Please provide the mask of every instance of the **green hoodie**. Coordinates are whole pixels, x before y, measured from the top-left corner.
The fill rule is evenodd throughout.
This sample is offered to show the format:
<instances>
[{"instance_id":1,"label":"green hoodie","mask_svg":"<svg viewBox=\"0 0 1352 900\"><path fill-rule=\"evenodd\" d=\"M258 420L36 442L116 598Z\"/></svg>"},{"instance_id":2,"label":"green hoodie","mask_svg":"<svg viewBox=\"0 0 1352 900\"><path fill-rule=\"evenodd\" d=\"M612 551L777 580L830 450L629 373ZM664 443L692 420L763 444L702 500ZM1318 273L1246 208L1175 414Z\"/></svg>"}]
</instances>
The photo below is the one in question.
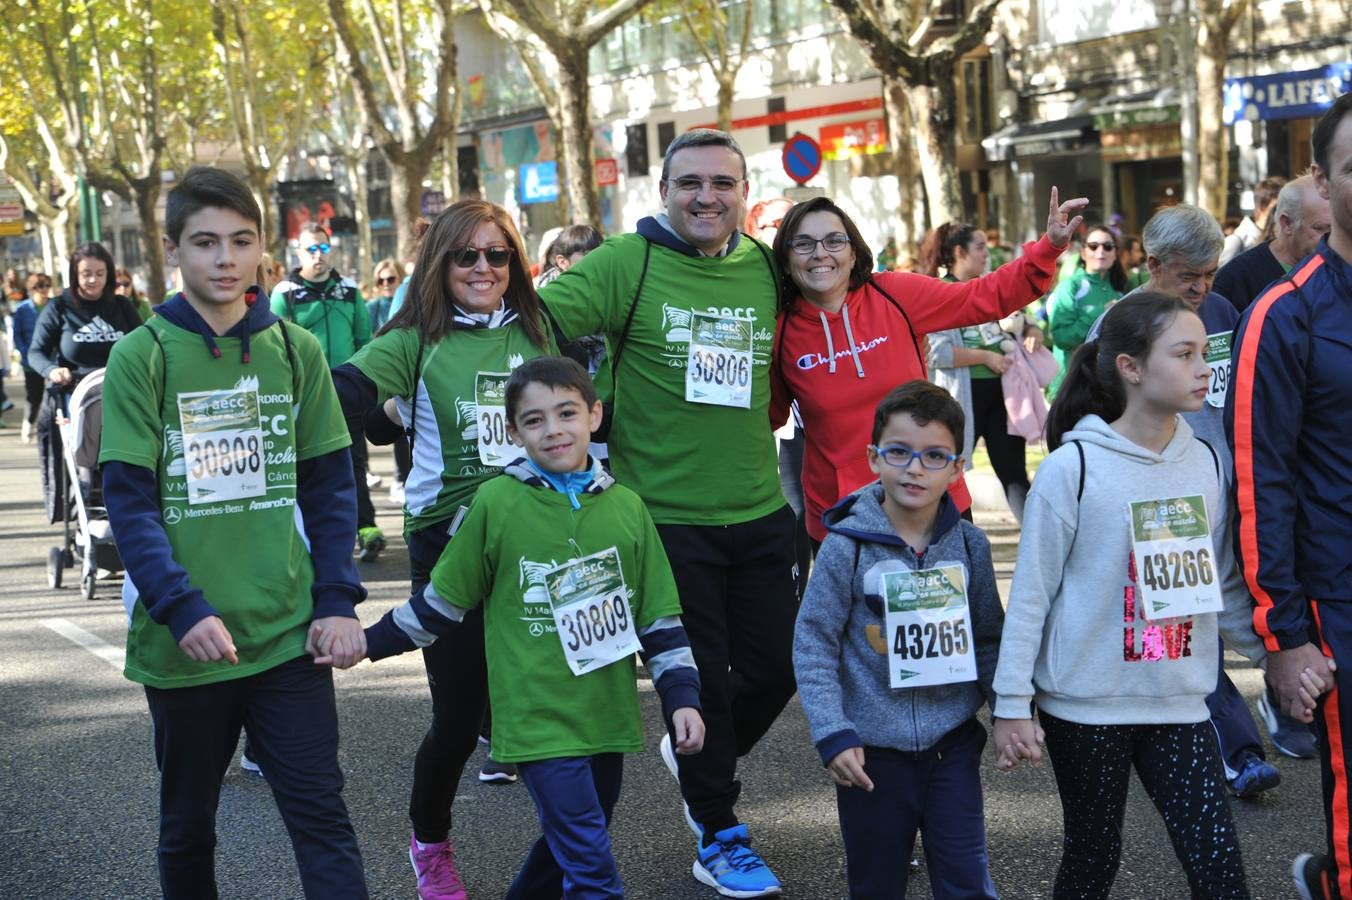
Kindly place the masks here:
<instances>
[{"instance_id":1,"label":"green hoodie","mask_svg":"<svg viewBox=\"0 0 1352 900\"><path fill-rule=\"evenodd\" d=\"M318 283L303 279L298 270L293 270L289 278L278 283L270 295L270 307L274 315L297 324L313 334L319 341L325 357L330 367L341 365L371 340L370 318L360 290L352 280L342 277L335 271L331 271L326 281Z\"/></svg>"}]
</instances>

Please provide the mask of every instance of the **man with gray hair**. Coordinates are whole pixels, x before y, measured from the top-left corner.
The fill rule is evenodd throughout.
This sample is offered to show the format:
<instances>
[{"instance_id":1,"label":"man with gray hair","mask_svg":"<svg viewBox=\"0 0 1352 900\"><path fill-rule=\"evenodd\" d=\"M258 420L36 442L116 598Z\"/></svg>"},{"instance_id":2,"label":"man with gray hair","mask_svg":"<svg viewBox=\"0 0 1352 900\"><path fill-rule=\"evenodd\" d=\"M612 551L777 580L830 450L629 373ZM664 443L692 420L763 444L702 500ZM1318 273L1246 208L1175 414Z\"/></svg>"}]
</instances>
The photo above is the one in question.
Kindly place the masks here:
<instances>
[{"instance_id":1,"label":"man with gray hair","mask_svg":"<svg viewBox=\"0 0 1352 900\"><path fill-rule=\"evenodd\" d=\"M1227 484L1232 480L1232 460L1224 429L1223 412L1228 390L1232 334L1240 313L1222 296L1210 290L1224 239L1219 225L1209 212L1190 204L1180 204L1159 210L1147 223L1142 235L1149 278L1140 288L1123 296L1123 300L1139 292L1161 293L1181 299L1200 315L1208 336L1207 360L1213 369L1206 402L1200 411L1183 415L1195 434L1212 448ZM1228 783L1237 796L1249 799L1280 783L1280 772L1266 761L1261 736L1246 703L1221 666L1217 690L1206 699Z\"/></svg>"},{"instance_id":2,"label":"man with gray hair","mask_svg":"<svg viewBox=\"0 0 1352 900\"><path fill-rule=\"evenodd\" d=\"M777 274L769 247L738 231L748 190L745 156L730 134L699 128L679 136L666 150L659 188L665 211L638 221L637 233L614 236L538 291L564 339L604 333L612 350L610 374L597 377L601 393L613 395L613 422L607 440L616 479L643 497L676 577L685 627L701 677L701 708L708 728L702 753L673 755L669 734L661 742L662 758L678 780L687 806L686 817L698 839L693 876L725 896L756 897L780 893L780 883L750 844L749 831L733 810L741 788L735 776L738 760L766 733L795 691L791 648L798 598L793 515L783 496L769 421L769 366L777 306Z\"/></svg>"},{"instance_id":3,"label":"man with gray hair","mask_svg":"<svg viewBox=\"0 0 1352 900\"><path fill-rule=\"evenodd\" d=\"M1267 286L1289 273L1300 261L1314 252L1320 239L1330 231L1330 209L1328 201L1319 195L1312 176L1306 175L1288 182L1280 191L1273 214L1274 226L1272 239L1244 252L1222 266L1215 280L1213 290L1226 298L1242 313Z\"/></svg>"}]
</instances>

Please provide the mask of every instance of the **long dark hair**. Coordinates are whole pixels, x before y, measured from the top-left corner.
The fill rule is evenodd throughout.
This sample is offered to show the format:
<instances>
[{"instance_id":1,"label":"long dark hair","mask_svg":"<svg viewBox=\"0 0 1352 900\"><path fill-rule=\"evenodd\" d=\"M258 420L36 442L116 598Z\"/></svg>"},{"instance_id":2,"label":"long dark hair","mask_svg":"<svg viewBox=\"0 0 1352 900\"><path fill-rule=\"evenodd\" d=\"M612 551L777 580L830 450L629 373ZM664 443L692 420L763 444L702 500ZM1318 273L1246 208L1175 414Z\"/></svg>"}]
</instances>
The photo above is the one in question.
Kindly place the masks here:
<instances>
[{"instance_id":1,"label":"long dark hair","mask_svg":"<svg viewBox=\"0 0 1352 900\"><path fill-rule=\"evenodd\" d=\"M922 243L920 254L920 272L937 278L941 268L951 274L956 261L956 249L961 246L965 251L978 230L974 225L963 223L949 222L940 225L929 233Z\"/></svg>"},{"instance_id":2,"label":"long dark hair","mask_svg":"<svg viewBox=\"0 0 1352 900\"><path fill-rule=\"evenodd\" d=\"M849 290L857 289L868 281L873 270L874 260L873 254L858 228L849 216L828 197L816 197L792 206L782 219L772 247L773 253L779 268L782 289L779 293L784 309L801 294L800 290L791 277L789 264L790 242L796 237L803 218L814 212L830 212L841 220L844 231L850 242L855 258L849 279Z\"/></svg>"},{"instance_id":3,"label":"long dark hair","mask_svg":"<svg viewBox=\"0 0 1352 900\"><path fill-rule=\"evenodd\" d=\"M80 301L84 299L79 290L78 263L86 259L101 262L105 266L106 278L102 294L99 300L110 301L114 298L116 281L114 260L109 252L102 244L95 242L87 242L78 246L69 258L67 287L73 299Z\"/></svg>"},{"instance_id":4,"label":"long dark hair","mask_svg":"<svg viewBox=\"0 0 1352 900\"><path fill-rule=\"evenodd\" d=\"M1125 238L1119 238L1107 225L1097 224L1092 226L1085 231L1085 242L1094 232L1101 232L1107 234L1113 241L1115 247L1113 264L1106 274L1110 284L1119 294L1127 292L1128 280L1122 261L1122 256L1125 250ZM1082 249L1076 263L1078 268L1087 268Z\"/></svg>"},{"instance_id":5,"label":"long dark hair","mask_svg":"<svg viewBox=\"0 0 1352 900\"><path fill-rule=\"evenodd\" d=\"M456 327L453 321L454 298L448 285L446 274L452 265L453 254L471 242L474 231L484 222L491 222L500 228L512 252L508 264L509 278L504 300L518 315L532 343L541 348L547 344L543 309L532 284L526 254L519 234L506 209L487 201L468 199L451 204L436 217L422 238L413 274L408 286L405 302L384 327L383 331L406 327L418 329L427 343L436 343Z\"/></svg>"},{"instance_id":6,"label":"long dark hair","mask_svg":"<svg viewBox=\"0 0 1352 900\"><path fill-rule=\"evenodd\" d=\"M1060 446L1062 437L1085 415L1096 414L1108 422L1119 418L1125 410L1126 399L1116 361L1120 353L1142 360L1147 357L1155 341L1181 313L1197 315L1185 302L1167 295L1147 292L1134 294L1112 306L1102 320L1098 337L1079 346L1067 367L1067 373L1049 412L1046 428L1046 438L1050 451Z\"/></svg>"}]
</instances>

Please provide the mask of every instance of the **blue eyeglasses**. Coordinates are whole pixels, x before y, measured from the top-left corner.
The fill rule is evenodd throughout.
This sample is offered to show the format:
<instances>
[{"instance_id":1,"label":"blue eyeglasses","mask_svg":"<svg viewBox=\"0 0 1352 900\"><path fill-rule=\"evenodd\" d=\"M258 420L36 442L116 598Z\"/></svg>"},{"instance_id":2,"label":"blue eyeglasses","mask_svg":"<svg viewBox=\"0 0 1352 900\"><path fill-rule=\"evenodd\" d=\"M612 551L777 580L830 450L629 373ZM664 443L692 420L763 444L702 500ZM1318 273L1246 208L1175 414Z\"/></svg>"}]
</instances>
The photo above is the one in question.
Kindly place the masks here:
<instances>
[{"instance_id":1,"label":"blue eyeglasses","mask_svg":"<svg viewBox=\"0 0 1352 900\"><path fill-rule=\"evenodd\" d=\"M960 458L958 455L938 447L921 450L915 450L907 446L898 444L881 447L869 445L870 449L887 465L903 469L908 468L912 461L918 459L924 469L941 470Z\"/></svg>"},{"instance_id":2,"label":"blue eyeglasses","mask_svg":"<svg viewBox=\"0 0 1352 900\"><path fill-rule=\"evenodd\" d=\"M322 243L313 244L305 248L310 254L328 254L331 250L331 245L326 242Z\"/></svg>"}]
</instances>

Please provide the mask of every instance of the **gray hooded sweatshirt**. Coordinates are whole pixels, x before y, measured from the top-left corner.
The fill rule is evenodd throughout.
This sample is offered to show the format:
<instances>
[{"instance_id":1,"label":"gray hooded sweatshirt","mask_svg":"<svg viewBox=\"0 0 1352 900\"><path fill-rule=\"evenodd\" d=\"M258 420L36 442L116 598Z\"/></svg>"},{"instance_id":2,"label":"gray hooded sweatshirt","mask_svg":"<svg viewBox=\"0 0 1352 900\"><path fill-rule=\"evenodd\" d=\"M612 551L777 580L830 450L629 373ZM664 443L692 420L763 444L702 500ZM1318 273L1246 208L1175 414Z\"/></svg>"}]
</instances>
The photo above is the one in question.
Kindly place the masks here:
<instances>
[{"instance_id":1,"label":"gray hooded sweatshirt","mask_svg":"<svg viewBox=\"0 0 1352 900\"><path fill-rule=\"evenodd\" d=\"M829 532L814 565L796 624L793 656L799 694L810 725L812 739L824 764L851 747L872 746L910 752L931 750L944 736L972 718L984 703L994 699L991 687L1003 618L988 541L981 529L962 520L947 494L941 499L932 539L922 560L897 534L881 505L882 486L876 481L845 497L822 516ZM976 682L897 689L889 687L888 647L881 583L883 573L927 568L954 562L962 563L968 572L968 597L978 674Z\"/></svg>"},{"instance_id":2,"label":"gray hooded sweatshirt","mask_svg":"<svg viewBox=\"0 0 1352 900\"><path fill-rule=\"evenodd\" d=\"M1101 417L1083 417L1039 467L1027 505L995 678L995 714L1002 718L1029 718L1031 702L1062 719L1088 725L1197 723L1209 718L1205 698L1216 689L1218 679L1217 620L1229 647L1256 661L1263 656L1262 646L1251 627L1251 600L1235 564L1228 525L1227 487L1213 454L1180 416L1173 437L1161 454L1141 447L1114 431ZM1174 498L1201 494L1211 521L1216 569L1226 605L1222 613L1146 621L1132 562L1128 505L1132 501ZM1083 469L1074 441L1085 453ZM1076 501L1083 470L1083 494Z\"/></svg>"}]
</instances>

